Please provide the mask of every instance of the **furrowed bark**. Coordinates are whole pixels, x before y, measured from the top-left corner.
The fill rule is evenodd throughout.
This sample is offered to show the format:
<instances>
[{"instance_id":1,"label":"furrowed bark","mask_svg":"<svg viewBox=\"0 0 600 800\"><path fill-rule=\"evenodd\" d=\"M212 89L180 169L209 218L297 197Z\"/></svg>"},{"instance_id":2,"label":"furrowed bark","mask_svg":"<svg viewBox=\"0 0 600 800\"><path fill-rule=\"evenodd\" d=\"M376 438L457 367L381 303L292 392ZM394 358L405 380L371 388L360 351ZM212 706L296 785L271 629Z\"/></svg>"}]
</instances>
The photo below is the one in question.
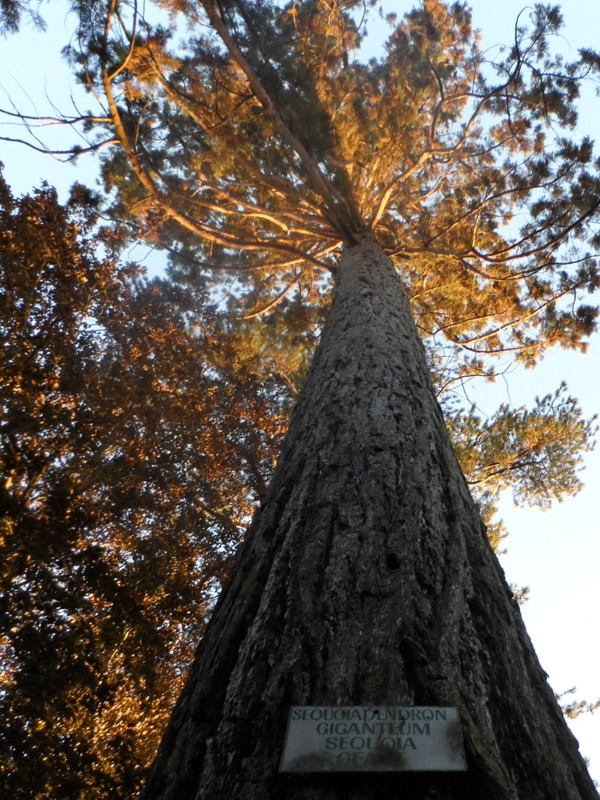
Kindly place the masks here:
<instances>
[{"instance_id":1,"label":"furrowed bark","mask_svg":"<svg viewBox=\"0 0 600 800\"><path fill-rule=\"evenodd\" d=\"M596 800L598 796L540 666L453 453L427 372L424 353L395 269L376 243L369 240L346 251L341 261L330 316L293 418L267 497L257 513L198 652L186 686L172 716L146 790L146 800L350 800L450 798L465 800ZM459 706L470 768L464 775L341 774L291 775L277 773L290 705L369 705L374 704Z\"/></svg>"}]
</instances>

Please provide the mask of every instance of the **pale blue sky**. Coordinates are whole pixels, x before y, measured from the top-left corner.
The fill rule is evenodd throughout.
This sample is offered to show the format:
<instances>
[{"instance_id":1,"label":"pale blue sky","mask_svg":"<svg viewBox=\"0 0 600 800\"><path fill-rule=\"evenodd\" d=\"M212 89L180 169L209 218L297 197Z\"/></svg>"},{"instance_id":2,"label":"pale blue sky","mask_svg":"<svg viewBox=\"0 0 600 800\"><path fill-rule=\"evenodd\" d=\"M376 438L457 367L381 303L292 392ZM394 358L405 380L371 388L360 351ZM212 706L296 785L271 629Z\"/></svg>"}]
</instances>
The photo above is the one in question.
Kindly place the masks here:
<instances>
[{"instance_id":1,"label":"pale blue sky","mask_svg":"<svg viewBox=\"0 0 600 800\"><path fill-rule=\"evenodd\" d=\"M600 649L597 618L600 611L600 515L598 499L600 492L600 451L586 457L585 490L546 512L514 507L508 499L501 510L510 532L507 555L501 560L510 582L531 587L531 598L522 613L542 664L550 676L551 685L558 692L577 686L579 695L591 700L600 695ZM0 40L0 105L5 105L8 94L24 113L52 113L51 100L61 110L69 111L69 86L74 84L60 58L60 50L66 42L70 31L62 0L52 0L48 34L27 31L21 36ZM553 391L564 378L572 395L578 397L587 416L600 412L600 335L596 335L586 356L563 352L551 353L536 371L516 371L491 389L477 393L477 402L491 411L499 402L531 403L534 397ZM58 187L64 199L69 185L81 175L93 175L93 158L85 157L76 166L61 164L32 151L0 142L0 160L5 163L5 176L16 192L28 191L43 179ZM600 0L566 0L561 4L566 22L564 45L575 54L578 47L600 45ZM520 0L476 0L472 3L475 23L482 31L485 47L510 40L516 16L525 4ZM592 775L600 782L600 712L571 724L584 755L590 759ZM600 119L600 99L588 93L581 118L581 129L594 138ZM388 0L388 7L400 14L412 7L413 2ZM64 142L64 131L56 130L56 143ZM11 135L11 129L1 125L0 135Z\"/></svg>"}]
</instances>

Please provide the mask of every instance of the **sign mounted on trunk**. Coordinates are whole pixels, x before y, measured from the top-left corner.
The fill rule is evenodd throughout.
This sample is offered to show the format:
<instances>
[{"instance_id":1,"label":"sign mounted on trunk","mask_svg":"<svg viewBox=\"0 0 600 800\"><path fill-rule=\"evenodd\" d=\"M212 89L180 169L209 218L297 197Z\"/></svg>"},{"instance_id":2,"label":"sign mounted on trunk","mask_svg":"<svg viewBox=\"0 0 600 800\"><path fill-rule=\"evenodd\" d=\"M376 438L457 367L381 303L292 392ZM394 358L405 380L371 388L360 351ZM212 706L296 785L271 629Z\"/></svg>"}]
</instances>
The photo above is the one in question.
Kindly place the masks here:
<instances>
[{"instance_id":1,"label":"sign mounted on trunk","mask_svg":"<svg viewBox=\"0 0 600 800\"><path fill-rule=\"evenodd\" d=\"M462 731L457 708L392 706L364 706L356 707L306 706L291 708L280 768L281 772L326 772L461 771L466 770Z\"/></svg>"}]
</instances>

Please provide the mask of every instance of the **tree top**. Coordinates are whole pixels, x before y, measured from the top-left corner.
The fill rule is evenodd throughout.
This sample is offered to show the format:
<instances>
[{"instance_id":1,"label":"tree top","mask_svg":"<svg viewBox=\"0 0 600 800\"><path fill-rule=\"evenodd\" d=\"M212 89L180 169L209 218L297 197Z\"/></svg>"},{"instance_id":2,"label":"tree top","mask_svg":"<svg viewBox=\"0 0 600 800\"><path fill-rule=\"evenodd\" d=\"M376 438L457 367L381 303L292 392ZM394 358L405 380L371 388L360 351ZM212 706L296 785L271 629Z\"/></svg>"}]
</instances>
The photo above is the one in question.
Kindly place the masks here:
<instances>
[{"instance_id":1,"label":"tree top","mask_svg":"<svg viewBox=\"0 0 600 800\"><path fill-rule=\"evenodd\" d=\"M584 301L599 281L595 252L600 242L597 225L600 202L599 164L589 138L576 139L577 101L582 83L596 77L600 59L588 50L568 62L555 47L562 22L558 7L538 5L518 16L512 42L494 54L483 50L467 4L425 0L398 21L389 14L390 35L375 55L367 49L365 13L362 3L306 0L285 5L265 0L193 0L147 3L145 17L135 1L97 0L73 3L80 17L77 44L66 49L81 81L98 100L102 110L64 120L84 127L91 147L102 148L104 185L114 198L112 212L132 234L168 247L180 263L192 263L203 273L236 269L268 309L295 287L327 286L322 273L335 272L339 251L372 234L396 261L423 337L452 342L473 365L483 356L509 352L531 364L551 344L580 349L595 325L596 310Z\"/></svg>"}]
</instances>

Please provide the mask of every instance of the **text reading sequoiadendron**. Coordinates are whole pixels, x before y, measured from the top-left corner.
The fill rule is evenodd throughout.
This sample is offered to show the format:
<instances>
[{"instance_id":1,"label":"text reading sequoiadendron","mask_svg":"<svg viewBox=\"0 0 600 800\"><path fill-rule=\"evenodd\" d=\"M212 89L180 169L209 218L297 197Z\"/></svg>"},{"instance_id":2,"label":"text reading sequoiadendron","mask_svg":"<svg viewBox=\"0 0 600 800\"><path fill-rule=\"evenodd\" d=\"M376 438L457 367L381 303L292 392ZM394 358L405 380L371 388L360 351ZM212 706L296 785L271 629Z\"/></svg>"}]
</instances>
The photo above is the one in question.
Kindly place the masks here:
<instances>
[{"instance_id":1,"label":"text reading sequoiadendron","mask_svg":"<svg viewBox=\"0 0 600 800\"><path fill-rule=\"evenodd\" d=\"M347 771L463 771L466 767L459 715L457 708L381 706L344 707L307 706L291 708L280 770L288 772Z\"/></svg>"}]
</instances>

